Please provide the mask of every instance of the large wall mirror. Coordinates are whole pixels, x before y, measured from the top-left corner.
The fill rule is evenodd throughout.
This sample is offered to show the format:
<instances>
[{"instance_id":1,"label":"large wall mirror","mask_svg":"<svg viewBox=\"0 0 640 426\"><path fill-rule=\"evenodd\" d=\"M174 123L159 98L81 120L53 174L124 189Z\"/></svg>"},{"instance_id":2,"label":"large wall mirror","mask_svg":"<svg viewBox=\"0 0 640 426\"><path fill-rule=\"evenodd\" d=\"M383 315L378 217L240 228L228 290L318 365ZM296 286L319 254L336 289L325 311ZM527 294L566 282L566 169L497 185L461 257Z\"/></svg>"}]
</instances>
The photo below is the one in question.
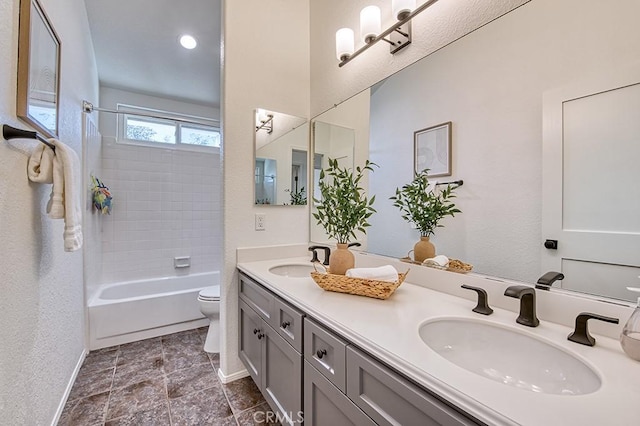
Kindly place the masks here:
<instances>
[{"instance_id":1,"label":"large wall mirror","mask_svg":"<svg viewBox=\"0 0 640 426\"><path fill-rule=\"evenodd\" d=\"M307 192L309 130L308 121L304 118L259 108L256 109L254 178L255 186L255 204L264 205L278 205L282 206L307 205Z\"/></svg>"},{"instance_id":2,"label":"large wall mirror","mask_svg":"<svg viewBox=\"0 0 640 426\"><path fill-rule=\"evenodd\" d=\"M18 61L17 116L48 137L57 137L58 129L60 54L61 43L43 8L37 0L20 0L20 11Z\"/></svg>"},{"instance_id":3,"label":"large wall mirror","mask_svg":"<svg viewBox=\"0 0 640 426\"><path fill-rule=\"evenodd\" d=\"M640 160L640 129L637 124L639 72L626 71L639 61L640 29L632 17L640 14L639 2L623 1L613 5L600 2L533 0L408 67L315 119L327 122L324 116L340 108L358 111L371 119L359 127L351 126L357 134L367 134L365 149L357 137L355 153L366 151L367 158L381 166L369 175L369 192L377 197L365 245L368 252L404 258L420 236L403 220L389 198L400 187L414 178L414 132L451 121L451 176L434 178L440 182L463 179L465 184L456 190L455 204L463 213L444 219L432 238L438 253L473 264L475 273L534 283L550 267L565 273L565 280L553 286L626 300L635 300L625 286L637 286L640 269L640 233L637 228L640 195L615 176L640 180L636 166ZM580 228L586 222L566 215L595 212L609 222L627 223L634 216L637 224L613 231L625 234L620 241L609 238L583 243L579 253L565 254L562 249L577 245L565 231L549 231L545 224L548 216L575 229L573 234L602 233L600 227ZM554 158L545 147L549 122L566 122L566 126L556 126L556 136L561 146L553 153L560 158L560 176L585 161L590 163L569 181L557 181L549 191L547 168ZM599 154L585 155L586 145L574 138L598 132L607 146ZM549 102L549 94L584 81L600 81L600 88L589 88ZM578 208L549 212L548 194L566 203L576 198L581 204ZM591 95L617 90L621 85L631 88L622 95L595 98ZM547 238L558 240L558 250L546 249L543 244ZM613 84L621 72L628 76L624 84ZM573 100L585 97L595 100L578 106ZM321 241L314 232L311 218L311 241ZM581 133L564 134L569 125ZM606 253L600 259L590 255L597 251ZM617 193L604 198L598 194L604 191ZM607 205L603 209L598 204L605 198ZM624 129L622 134L604 129Z\"/></svg>"}]
</instances>

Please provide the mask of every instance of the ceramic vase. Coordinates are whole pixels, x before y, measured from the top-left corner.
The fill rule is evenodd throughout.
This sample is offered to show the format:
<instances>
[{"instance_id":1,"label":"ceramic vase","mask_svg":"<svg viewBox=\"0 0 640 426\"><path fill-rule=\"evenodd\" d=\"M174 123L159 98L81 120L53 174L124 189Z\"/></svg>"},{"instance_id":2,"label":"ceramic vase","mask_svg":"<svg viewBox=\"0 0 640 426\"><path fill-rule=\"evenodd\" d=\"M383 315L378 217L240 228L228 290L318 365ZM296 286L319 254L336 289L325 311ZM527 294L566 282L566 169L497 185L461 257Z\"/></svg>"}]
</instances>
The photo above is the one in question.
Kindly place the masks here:
<instances>
[{"instance_id":1,"label":"ceramic vase","mask_svg":"<svg viewBox=\"0 0 640 426\"><path fill-rule=\"evenodd\" d=\"M355 259L353 254L348 248L348 244L341 244L339 243L336 250L331 253L329 260L329 273L339 275L344 275L347 270L353 268L355 264Z\"/></svg>"},{"instance_id":2,"label":"ceramic vase","mask_svg":"<svg viewBox=\"0 0 640 426\"><path fill-rule=\"evenodd\" d=\"M435 246L430 242L429 237L421 236L420 241L415 244L414 249L414 261L422 263L426 259L435 257L436 253Z\"/></svg>"}]
</instances>

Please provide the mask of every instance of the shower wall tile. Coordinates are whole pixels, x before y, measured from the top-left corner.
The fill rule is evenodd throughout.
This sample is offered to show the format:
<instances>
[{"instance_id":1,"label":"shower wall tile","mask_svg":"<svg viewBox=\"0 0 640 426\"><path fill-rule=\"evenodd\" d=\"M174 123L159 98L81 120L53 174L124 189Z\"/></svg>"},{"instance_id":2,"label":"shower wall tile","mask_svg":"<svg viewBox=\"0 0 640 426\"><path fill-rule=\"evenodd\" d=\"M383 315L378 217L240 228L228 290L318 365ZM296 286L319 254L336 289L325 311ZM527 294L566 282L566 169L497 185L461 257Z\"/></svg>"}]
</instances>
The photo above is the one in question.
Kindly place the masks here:
<instances>
[{"instance_id":1,"label":"shower wall tile","mask_svg":"<svg viewBox=\"0 0 640 426\"><path fill-rule=\"evenodd\" d=\"M103 282L108 283L164 276L171 276L219 270L222 248L221 168L219 155L204 153L104 143L102 147L103 153L103 176L113 195L113 212L102 223ZM187 271L174 269L173 258L178 256L191 256L191 266Z\"/></svg>"}]
</instances>

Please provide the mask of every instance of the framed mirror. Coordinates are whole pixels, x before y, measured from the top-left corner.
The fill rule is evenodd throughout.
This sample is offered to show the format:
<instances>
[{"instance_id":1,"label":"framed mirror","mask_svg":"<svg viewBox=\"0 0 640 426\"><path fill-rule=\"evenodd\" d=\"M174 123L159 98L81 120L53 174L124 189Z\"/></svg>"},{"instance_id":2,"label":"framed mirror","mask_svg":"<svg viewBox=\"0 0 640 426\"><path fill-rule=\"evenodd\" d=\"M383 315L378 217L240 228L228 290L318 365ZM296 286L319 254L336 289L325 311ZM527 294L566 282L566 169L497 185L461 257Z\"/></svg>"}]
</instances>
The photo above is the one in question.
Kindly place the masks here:
<instances>
[{"instance_id":1,"label":"framed mirror","mask_svg":"<svg viewBox=\"0 0 640 426\"><path fill-rule=\"evenodd\" d=\"M304 118L259 108L255 111L255 136L254 175L255 205L270 205L291 206L307 204L307 191L309 130L308 121Z\"/></svg>"},{"instance_id":2,"label":"framed mirror","mask_svg":"<svg viewBox=\"0 0 640 426\"><path fill-rule=\"evenodd\" d=\"M17 116L32 126L39 132L48 137L57 137L58 130L60 59L61 43L43 8L37 0L20 0L20 9L18 59Z\"/></svg>"}]
</instances>

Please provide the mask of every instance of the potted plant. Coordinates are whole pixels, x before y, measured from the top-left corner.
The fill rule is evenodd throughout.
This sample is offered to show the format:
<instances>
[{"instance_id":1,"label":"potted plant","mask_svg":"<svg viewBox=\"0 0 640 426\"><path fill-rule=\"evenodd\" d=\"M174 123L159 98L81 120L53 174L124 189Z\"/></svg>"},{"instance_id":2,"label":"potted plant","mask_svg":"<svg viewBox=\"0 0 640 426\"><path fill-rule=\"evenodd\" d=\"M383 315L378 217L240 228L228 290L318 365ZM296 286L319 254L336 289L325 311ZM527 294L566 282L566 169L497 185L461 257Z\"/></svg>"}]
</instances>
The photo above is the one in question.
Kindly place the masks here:
<instances>
[{"instance_id":1,"label":"potted plant","mask_svg":"<svg viewBox=\"0 0 640 426\"><path fill-rule=\"evenodd\" d=\"M337 249L330 257L329 271L333 274L343 274L354 265L354 256L348 249L348 244L351 238L356 238L356 231L366 233L366 228L370 226L368 219L376 211L372 206L375 200L375 195L369 199L360 184L366 170L371 171L376 164L366 160L364 167L356 167L355 174L350 168L339 168L337 159L329 159L329 167L325 170L321 170L319 184L321 198L313 200L318 203L317 210L313 215L319 225L323 227L330 238L337 240Z\"/></svg>"},{"instance_id":2,"label":"potted plant","mask_svg":"<svg viewBox=\"0 0 640 426\"><path fill-rule=\"evenodd\" d=\"M430 235L434 233L435 228L444 226L438 223L445 216L453 216L457 213L461 213L449 199L455 198L454 189L458 187L449 185L440 192L435 187L431 188L428 181L428 168L416 175L412 182L396 189L395 195L389 198L394 201L393 205L399 208L402 214L402 218L408 222L413 223L420 232L422 238L414 247L414 260L420 262L435 256L435 248L429 240Z\"/></svg>"}]
</instances>

